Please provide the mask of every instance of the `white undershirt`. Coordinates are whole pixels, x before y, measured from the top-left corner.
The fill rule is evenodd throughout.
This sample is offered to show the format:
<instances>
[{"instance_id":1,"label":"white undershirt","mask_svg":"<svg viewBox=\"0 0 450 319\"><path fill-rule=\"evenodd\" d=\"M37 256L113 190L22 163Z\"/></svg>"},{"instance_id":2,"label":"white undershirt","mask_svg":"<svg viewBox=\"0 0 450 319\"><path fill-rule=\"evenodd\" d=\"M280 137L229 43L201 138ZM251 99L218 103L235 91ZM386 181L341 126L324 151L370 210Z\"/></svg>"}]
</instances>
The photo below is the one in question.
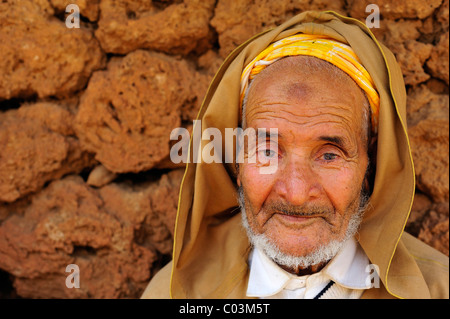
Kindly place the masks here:
<instances>
[{"instance_id":1,"label":"white undershirt","mask_svg":"<svg viewBox=\"0 0 450 319\"><path fill-rule=\"evenodd\" d=\"M321 299L359 299L365 289L371 288L371 283L368 279L370 273L369 260L363 250L353 237L346 242L338 254L320 271L312 275L298 276L285 271L258 249L254 248L250 255L250 273L247 294L248 297L252 297L282 299L312 299L318 295L332 279L335 283L322 295Z\"/></svg>"}]
</instances>

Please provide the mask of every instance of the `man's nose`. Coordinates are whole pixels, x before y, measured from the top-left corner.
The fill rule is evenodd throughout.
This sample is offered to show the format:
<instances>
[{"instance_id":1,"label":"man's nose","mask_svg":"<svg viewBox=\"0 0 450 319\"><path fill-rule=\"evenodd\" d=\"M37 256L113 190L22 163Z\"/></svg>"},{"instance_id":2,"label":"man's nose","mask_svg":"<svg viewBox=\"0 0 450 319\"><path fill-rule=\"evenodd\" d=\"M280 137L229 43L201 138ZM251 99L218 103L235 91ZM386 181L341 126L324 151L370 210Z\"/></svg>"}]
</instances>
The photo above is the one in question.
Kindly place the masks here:
<instances>
[{"instance_id":1,"label":"man's nose","mask_svg":"<svg viewBox=\"0 0 450 319\"><path fill-rule=\"evenodd\" d=\"M288 202L293 205L299 206L318 198L320 196L322 187L321 187L318 175L314 171L311 164L305 158L293 158L283 165L280 165L276 183L275 184L275 190L278 196L285 199Z\"/></svg>"}]
</instances>

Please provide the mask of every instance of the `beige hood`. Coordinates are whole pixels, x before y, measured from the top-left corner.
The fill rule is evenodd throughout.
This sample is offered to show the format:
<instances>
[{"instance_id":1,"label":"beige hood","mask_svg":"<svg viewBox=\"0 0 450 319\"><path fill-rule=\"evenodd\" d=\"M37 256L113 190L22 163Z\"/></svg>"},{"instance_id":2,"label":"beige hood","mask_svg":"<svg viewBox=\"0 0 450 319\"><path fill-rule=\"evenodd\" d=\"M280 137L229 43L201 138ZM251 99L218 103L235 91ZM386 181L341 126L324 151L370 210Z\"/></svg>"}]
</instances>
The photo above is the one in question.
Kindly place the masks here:
<instances>
[{"instance_id":1,"label":"beige hood","mask_svg":"<svg viewBox=\"0 0 450 319\"><path fill-rule=\"evenodd\" d=\"M360 243L372 263L378 265L383 286L394 297L411 298L430 298L429 290L413 258L408 252L401 238L413 201L415 185L415 176L406 125L406 96L402 73L392 53L377 41L368 28L358 20L344 17L334 12L304 12L276 28L258 35L241 45L226 59L213 80L205 97L197 119L201 121L202 131L209 127L219 128L224 138L226 128L238 127L240 77L243 69L254 57L272 42L299 32L326 35L348 44L352 47L375 82L381 101L379 116L377 166L370 209L366 213L359 235ZM241 226L237 199L235 171L234 164L202 163L188 163L186 169L180 192L175 234L170 292L172 298L244 298L248 276L247 258L250 249L246 234ZM234 148L223 141L223 155L226 148ZM190 152L193 153L191 139ZM203 146L210 141L203 141Z\"/></svg>"}]
</instances>

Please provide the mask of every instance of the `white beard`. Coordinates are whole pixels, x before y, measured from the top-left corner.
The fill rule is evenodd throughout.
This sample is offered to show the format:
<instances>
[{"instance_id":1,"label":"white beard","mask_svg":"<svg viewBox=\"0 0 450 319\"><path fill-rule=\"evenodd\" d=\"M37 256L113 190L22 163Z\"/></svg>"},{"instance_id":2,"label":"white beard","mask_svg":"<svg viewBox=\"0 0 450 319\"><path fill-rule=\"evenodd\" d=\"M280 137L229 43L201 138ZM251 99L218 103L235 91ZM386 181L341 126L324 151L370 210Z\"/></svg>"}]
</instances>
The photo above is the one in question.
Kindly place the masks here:
<instances>
[{"instance_id":1,"label":"white beard","mask_svg":"<svg viewBox=\"0 0 450 319\"><path fill-rule=\"evenodd\" d=\"M255 234L249 225L245 208L244 192L240 189L238 198L241 209L242 224L246 231L251 244L256 248L262 252L277 264L293 269L298 269L299 267L303 269L316 265L327 262L333 258L340 250L348 239L352 238L358 231L364 212L367 207L368 200L365 196L361 196L361 202L359 210L351 216L344 238L340 241L335 240L325 245L318 247L315 251L303 256L292 256L281 251L279 247L263 234Z\"/></svg>"}]
</instances>

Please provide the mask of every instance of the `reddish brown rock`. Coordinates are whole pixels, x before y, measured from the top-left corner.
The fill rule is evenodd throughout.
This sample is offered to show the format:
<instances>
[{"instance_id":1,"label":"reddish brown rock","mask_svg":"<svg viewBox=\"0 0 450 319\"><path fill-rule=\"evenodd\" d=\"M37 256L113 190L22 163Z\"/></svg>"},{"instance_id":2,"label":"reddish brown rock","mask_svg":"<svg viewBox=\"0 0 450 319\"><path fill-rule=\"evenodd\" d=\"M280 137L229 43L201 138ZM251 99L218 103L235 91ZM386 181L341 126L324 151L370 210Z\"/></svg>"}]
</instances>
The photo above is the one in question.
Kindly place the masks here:
<instances>
[{"instance_id":1,"label":"reddish brown rock","mask_svg":"<svg viewBox=\"0 0 450 319\"><path fill-rule=\"evenodd\" d=\"M439 41L436 46L434 46L431 52L431 56L427 63L432 75L444 81L449 85L449 32L447 31L446 33L442 34Z\"/></svg>"},{"instance_id":2,"label":"reddish brown rock","mask_svg":"<svg viewBox=\"0 0 450 319\"><path fill-rule=\"evenodd\" d=\"M446 94L437 94L430 90L429 85L421 85L408 91L407 104L407 121L410 128L418 124L420 121L430 119L441 119L445 122L449 120L448 110L449 106L448 97Z\"/></svg>"},{"instance_id":3,"label":"reddish brown rock","mask_svg":"<svg viewBox=\"0 0 450 319\"><path fill-rule=\"evenodd\" d=\"M419 20L409 20L401 19L397 21L393 20L383 20L380 24L380 28L373 28L372 31L380 42L384 44L394 53L403 72L405 84L410 85L415 85L427 81L431 76L425 72L424 67L426 60L430 57L433 46L428 44L417 41L420 37L423 29L423 23Z\"/></svg>"},{"instance_id":4,"label":"reddish brown rock","mask_svg":"<svg viewBox=\"0 0 450 319\"><path fill-rule=\"evenodd\" d=\"M296 1L284 0L280 1L260 0L253 1L251 0L240 1L226 0L220 0L216 6L214 18L211 20L211 24L216 30L219 35L220 55L224 58L235 48L256 34L262 31L280 24L296 14L306 10L332 10L343 13L344 1L310 1L306 0Z\"/></svg>"},{"instance_id":5,"label":"reddish brown rock","mask_svg":"<svg viewBox=\"0 0 450 319\"><path fill-rule=\"evenodd\" d=\"M390 48L395 55L403 73L404 79L406 85L415 85L424 82L430 78L430 75L426 73L423 67L426 61L430 56L433 47L431 44L427 44L413 40L408 40L403 43L396 43L391 45Z\"/></svg>"},{"instance_id":6,"label":"reddish brown rock","mask_svg":"<svg viewBox=\"0 0 450 319\"><path fill-rule=\"evenodd\" d=\"M101 68L104 64L104 55L101 51L100 47L90 31L83 29L68 29L64 23L52 17L53 10L47 1L42 0L38 1L17 0L0 3L0 51L2 55L0 62L0 100L10 99L16 97L24 98L36 95L41 98L49 96L66 97L83 88L94 70Z\"/></svg>"},{"instance_id":7,"label":"reddish brown rock","mask_svg":"<svg viewBox=\"0 0 450 319\"><path fill-rule=\"evenodd\" d=\"M108 185L98 190L88 187L79 176L70 176L52 183L45 189L34 196L28 206L21 206L21 211L13 213L0 225L0 268L6 270L14 276L14 285L19 296L29 298L106 298L139 297L151 276L152 265L161 254L168 254L171 250L174 218L178 199L177 194L182 175L180 171L174 171L156 181L133 185L126 183ZM66 266L75 263L80 269L80 289L66 288ZM155 204L161 200L160 196L164 196L164 204ZM10 210L18 209L15 205L9 205Z\"/></svg>"},{"instance_id":8,"label":"reddish brown rock","mask_svg":"<svg viewBox=\"0 0 450 319\"><path fill-rule=\"evenodd\" d=\"M449 202L438 203L434 203L426 196L420 193L416 193L411 213L406 226L406 231L422 240L429 245L440 251L448 256L449 254Z\"/></svg>"},{"instance_id":9,"label":"reddish brown rock","mask_svg":"<svg viewBox=\"0 0 450 319\"><path fill-rule=\"evenodd\" d=\"M424 27L423 23L419 20L409 20L401 19L397 21L391 20L385 20L380 25L380 29L372 29L378 39L390 49L394 53L403 72L405 84L410 85L416 85L430 79L430 75L425 71L424 66L427 60L430 58L433 48L432 44L420 42L421 32Z\"/></svg>"},{"instance_id":10,"label":"reddish brown rock","mask_svg":"<svg viewBox=\"0 0 450 319\"><path fill-rule=\"evenodd\" d=\"M214 0L190 0L165 2L156 2L139 0L129 1L123 1L103 0L100 5L101 15L96 36L106 52L125 54L138 49L150 49L174 54L186 54L194 50L206 50L199 47L199 44L205 45L203 39L210 36L209 21L212 15Z\"/></svg>"},{"instance_id":11,"label":"reddish brown rock","mask_svg":"<svg viewBox=\"0 0 450 319\"><path fill-rule=\"evenodd\" d=\"M449 254L449 218L448 214L449 210L449 202L441 204L435 206L424 219L418 238L433 247L440 251L448 256Z\"/></svg>"},{"instance_id":12,"label":"reddish brown rock","mask_svg":"<svg viewBox=\"0 0 450 319\"><path fill-rule=\"evenodd\" d=\"M438 94L432 93L424 84L411 92L408 97L408 130L416 172L417 182L418 189L432 197L435 201L439 202L448 201L449 195L449 151L448 147L449 135L449 104L448 95Z\"/></svg>"},{"instance_id":13,"label":"reddish brown rock","mask_svg":"<svg viewBox=\"0 0 450 319\"><path fill-rule=\"evenodd\" d=\"M67 298L74 294L82 297L87 295L85 289L69 289L65 287L66 265L82 262L91 261L95 250L112 245L111 237L113 228L118 228L119 223L101 211L102 202L94 193L84 186L81 177L74 177L54 182L34 198L31 205L26 209L23 216L14 215L2 223L0 230L0 267L8 271L16 277L14 283L19 295L26 297L54 298L58 296ZM82 286L90 284L90 280L83 281L83 266L81 272L81 282ZM46 285L41 284L46 279Z\"/></svg>"},{"instance_id":14,"label":"reddish brown rock","mask_svg":"<svg viewBox=\"0 0 450 319\"><path fill-rule=\"evenodd\" d=\"M118 174L113 173L108 170L102 165L98 165L91 171L86 182L88 185L98 187L104 186L112 181L116 178L117 178Z\"/></svg>"},{"instance_id":15,"label":"reddish brown rock","mask_svg":"<svg viewBox=\"0 0 450 319\"><path fill-rule=\"evenodd\" d=\"M224 60L217 52L213 50L209 50L198 58L198 66L203 69L211 76L211 81L215 74L219 69Z\"/></svg>"},{"instance_id":16,"label":"reddish brown rock","mask_svg":"<svg viewBox=\"0 0 450 319\"><path fill-rule=\"evenodd\" d=\"M398 0L394 1L386 0L350 0L348 2L349 12L350 16L358 18L366 18L370 13L366 13L366 7L371 4L376 4L379 8L380 13L384 18L388 19L411 18L416 18L423 19L433 14L434 10L440 6L443 0L430 0L426 1L416 0Z\"/></svg>"},{"instance_id":17,"label":"reddish brown rock","mask_svg":"<svg viewBox=\"0 0 450 319\"><path fill-rule=\"evenodd\" d=\"M421 229L424 216L428 213L433 203L426 195L420 193L416 193L414 199L413 205L411 209L410 215L407 222L405 229L407 232L417 237Z\"/></svg>"},{"instance_id":18,"label":"reddish brown rock","mask_svg":"<svg viewBox=\"0 0 450 319\"><path fill-rule=\"evenodd\" d=\"M140 50L129 54L123 58L115 58L109 63L107 71L96 72L93 76L86 91L81 100L79 110L75 122L75 127L77 134L85 149L95 153L97 159L109 170L116 173L136 172L147 170L169 155L169 141L171 130L181 125L180 117L182 108L189 109L199 104L196 87L203 77L190 67L186 61L180 60L160 54Z\"/></svg>"},{"instance_id":19,"label":"reddish brown rock","mask_svg":"<svg viewBox=\"0 0 450 319\"><path fill-rule=\"evenodd\" d=\"M92 157L86 152L82 151L79 142L74 136L72 125L74 117L68 110L55 104L47 103L39 103L31 105L24 105L16 110L11 110L0 114L0 201L11 202L31 192L38 191L46 182L60 178L67 173L79 173L85 168L91 166L94 162Z\"/></svg>"},{"instance_id":20,"label":"reddish brown rock","mask_svg":"<svg viewBox=\"0 0 450 319\"><path fill-rule=\"evenodd\" d=\"M134 242L140 245L153 249L161 254L170 254L172 250L173 237L178 201L178 193L184 170L175 170L161 176L160 180L156 182L148 182L140 184L115 183L102 187L99 191L100 196L104 199L104 207L107 211L118 219L125 220L129 223L134 225Z\"/></svg>"},{"instance_id":21,"label":"reddish brown rock","mask_svg":"<svg viewBox=\"0 0 450 319\"><path fill-rule=\"evenodd\" d=\"M448 30L449 24L449 0L444 0L436 15L436 19L439 24L441 25L441 29L444 30Z\"/></svg>"},{"instance_id":22,"label":"reddish brown rock","mask_svg":"<svg viewBox=\"0 0 450 319\"><path fill-rule=\"evenodd\" d=\"M178 198L181 182L184 175L184 169L177 169L161 177L157 190L152 193L152 209L160 218L173 237L175 227L176 213L178 205ZM172 248L171 246L167 253L171 252ZM168 199L163 201L161 198Z\"/></svg>"},{"instance_id":23,"label":"reddish brown rock","mask_svg":"<svg viewBox=\"0 0 450 319\"><path fill-rule=\"evenodd\" d=\"M383 20L383 23L380 23L380 28L373 28L372 31L376 36L378 40L382 42L389 47L391 45L398 43L403 43L408 40L417 40L420 36L424 28L423 23L419 20L409 20L401 19L399 20Z\"/></svg>"},{"instance_id":24,"label":"reddish brown rock","mask_svg":"<svg viewBox=\"0 0 450 319\"><path fill-rule=\"evenodd\" d=\"M80 15L85 17L92 21L97 21L99 16L99 6L100 0L50 0L52 5L57 11L61 12L65 12L68 5L72 4L76 4L80 11Z\"/></svg>"}]
</instances>

